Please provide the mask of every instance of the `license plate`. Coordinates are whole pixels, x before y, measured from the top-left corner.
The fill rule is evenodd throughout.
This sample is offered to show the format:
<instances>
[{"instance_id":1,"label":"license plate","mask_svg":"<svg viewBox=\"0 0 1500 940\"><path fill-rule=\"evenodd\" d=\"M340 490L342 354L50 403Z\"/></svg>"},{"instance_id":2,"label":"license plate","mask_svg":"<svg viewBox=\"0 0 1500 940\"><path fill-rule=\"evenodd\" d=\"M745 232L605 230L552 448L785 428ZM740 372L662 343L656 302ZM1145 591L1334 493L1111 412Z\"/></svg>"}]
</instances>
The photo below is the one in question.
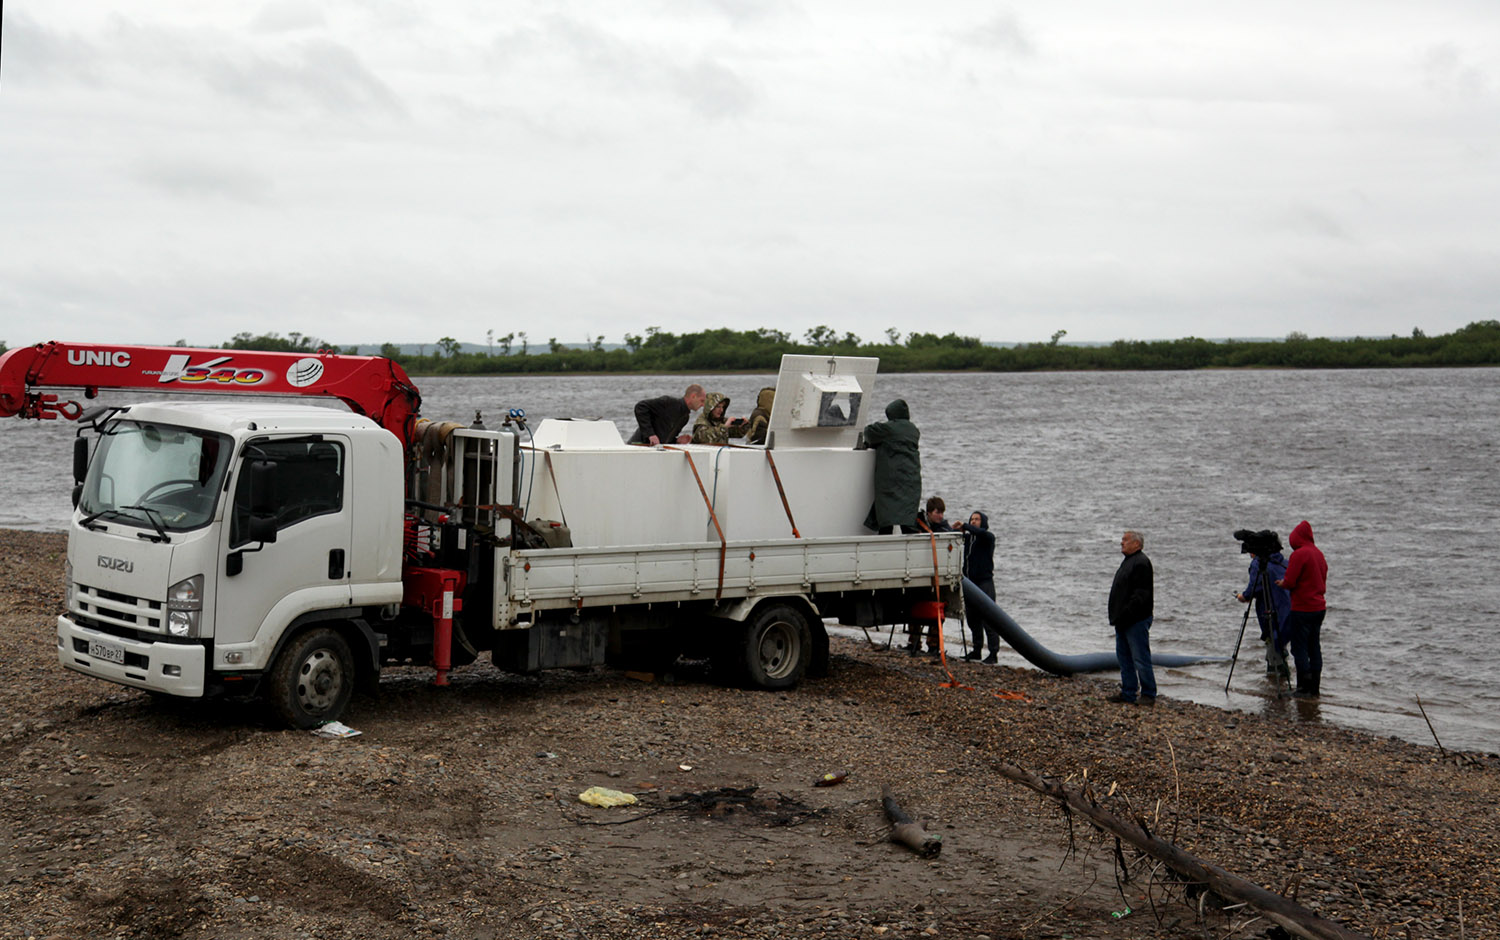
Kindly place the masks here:
<instances>
[{"instance_id":1,"label":"license plate","mask_svg":"<svg viewBox=\"0 0 1500 940\"><path fill-rule=\"evenodd\" d=\"M125 649L121 646L90 639L88 652L91 657L113 663L123 665L125 661Z\"/></svg>"}]
</instances>

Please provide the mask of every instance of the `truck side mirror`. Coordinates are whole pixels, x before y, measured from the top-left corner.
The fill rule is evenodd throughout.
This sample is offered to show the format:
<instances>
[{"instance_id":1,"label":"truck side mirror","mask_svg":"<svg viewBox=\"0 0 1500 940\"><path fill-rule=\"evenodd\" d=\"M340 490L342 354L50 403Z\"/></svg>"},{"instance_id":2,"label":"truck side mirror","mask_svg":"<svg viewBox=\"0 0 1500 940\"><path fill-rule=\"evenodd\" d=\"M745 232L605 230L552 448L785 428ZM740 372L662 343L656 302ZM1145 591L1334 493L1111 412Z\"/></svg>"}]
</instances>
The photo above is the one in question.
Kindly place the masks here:
<instances>
[{"instance_id":1,"label":"truck side mirror","mask_svg":"<svg viewBox=\"0 0 1500 940\"><path fill-rule=\"evenodd\" d=\"M250 465L249 510L252 516L267 515L274 515L272 476L275 464L267 460L253 460Z\"/></svg>"},{"instance_id":2,"label":"truck side mirror","mask_svg":"<svg viewBox=\"0 0 1500 940\"><path fill-rule=\"evenodd\" d=\"M75 438L73 448L73 476L75 482L71 492L72 507L76 508L80 501L83 488L83 482L87 472L88 462L88 440L81 436Z\"/></svg>"},{"instance_id":3,"label":"truck side mirror","mask_svg":"<svg viewBox=\"0 0 1500 940\"><path fill-rule=\"evenodd\" d=\"M277 535L277 531L274 515L251 514L247 527L247 534L250 541L265 543L275 543Z\"/></svg>"},{"instance_id":4,"label":"truck side mirror","mask_svg":"<svg viewBox=\"0 0 1500 940\"><path fill-rule=\"evenodd\" d=\"M226 557L225 574L231 577L242 573L245 553L261 551L265 544L276 542L277 529L274 516L269 514L251 514L248 519L245 532L248 541L258 543L252 548L243 548L230 552Z\"/></svg>"},{"instance_id":5,"label":"truck side mirror","mask_svg":"<svg viewBox=\"0 0 1500 940\"><path fill-rule=\"evenodd\" d=\"M273 544L276 540L276 532L273 478L275 463L265 460L253 460L250 466L249 518L247 522L246 536L251 541Z\"/></svg>"},{"instance_id":6,"label":"truck side mirror","mask_svg":"<svg viewBox=\"0 0 1500 940\"><path fill-rule=\"evenodd\" d=\"M226 558L226 575L231 577L242 573L244 561L243 556L246 552L260 551L264 544L276 542L277 532L274 501L273 478L276 464L267 460L252 460L248 468L248 513L244 520L244 536L246 542L260 543L253 548L244 548L231 552Z\"/></svg>"},{"instance_id":7,"label":"truck side mirror","mask_svg":"<svg viewBox=\"0 0 1500 940\"><path fill-rule=\"evenodd\" d=\"M73 448L73 477L76 484L81 484L86 476L89 459L89 442L86 437L75 437Z\"/></svg>"}]
</instances>

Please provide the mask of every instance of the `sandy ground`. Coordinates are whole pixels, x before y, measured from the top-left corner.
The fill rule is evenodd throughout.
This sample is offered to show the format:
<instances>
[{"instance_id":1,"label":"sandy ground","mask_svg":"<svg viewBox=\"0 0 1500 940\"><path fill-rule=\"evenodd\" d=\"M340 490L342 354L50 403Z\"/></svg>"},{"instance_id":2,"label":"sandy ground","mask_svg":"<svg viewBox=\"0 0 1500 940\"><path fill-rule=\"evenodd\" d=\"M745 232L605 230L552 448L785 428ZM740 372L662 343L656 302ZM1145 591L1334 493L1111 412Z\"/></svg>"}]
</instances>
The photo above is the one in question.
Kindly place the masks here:
<instances>
[{"instance_id":1,"label":"sandy ground","mask_svg":"<svg viewBox=\"0 0 1500 940\"><path fill-rule=\"evenodd\" d=\"M1254 911L1198 902L1166 871L997 773L1002 762L1082 787L1117 814L1142 817L1181 848L1369 937L1500 938L1500 758L1449 753L1318 724L1235 713L1164 699L1153 709L1109 704L1106 678L1063 680L1024 670L955 663L963 688L948 688L936 663L835 638L832 674L784 695L726 688L689 664L672 684L642 682L602 668L521 678L480 663L457 671L453 687L436 690L422 669L388 673L378 697L356 699L345 720L363 734L338 741L272 727L257 708L226 703L170 703L64 671L55 661L53 622L61 601L63 536L0 530L0 672L5 688L0 744L0 937L300 938L469 937L1277 937ZM891 844L879 797L883 784L944 843L932 861ZM598 810L576 799L592 785L635 794L637 806ZM828 772L848 773L841 786L813 786Z\"/></svg>"}]
</instances>

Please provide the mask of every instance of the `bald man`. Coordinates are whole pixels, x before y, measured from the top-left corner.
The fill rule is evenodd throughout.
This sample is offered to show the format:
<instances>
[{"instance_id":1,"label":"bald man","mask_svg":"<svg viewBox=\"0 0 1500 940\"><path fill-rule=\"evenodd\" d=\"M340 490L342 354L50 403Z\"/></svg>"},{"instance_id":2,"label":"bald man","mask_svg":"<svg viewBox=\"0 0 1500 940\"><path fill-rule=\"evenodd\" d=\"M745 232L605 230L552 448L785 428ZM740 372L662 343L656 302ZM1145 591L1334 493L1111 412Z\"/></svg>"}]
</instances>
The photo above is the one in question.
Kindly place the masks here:
<instances>
[{"instance_id":1,"label":"bald man","mask_svg":"<svg viewBox=\"0 0 1500 940\"><path fill-rule=\"evenodd\" d=\"M634 413L638 426L628 443L656 445L667 443L685 444L691 441L691 434L681 434L693 412L703 407L707 394L700 384L690 384L682 397L668 396L642 400L635 405Z\"/></svg>"}]
</instances>

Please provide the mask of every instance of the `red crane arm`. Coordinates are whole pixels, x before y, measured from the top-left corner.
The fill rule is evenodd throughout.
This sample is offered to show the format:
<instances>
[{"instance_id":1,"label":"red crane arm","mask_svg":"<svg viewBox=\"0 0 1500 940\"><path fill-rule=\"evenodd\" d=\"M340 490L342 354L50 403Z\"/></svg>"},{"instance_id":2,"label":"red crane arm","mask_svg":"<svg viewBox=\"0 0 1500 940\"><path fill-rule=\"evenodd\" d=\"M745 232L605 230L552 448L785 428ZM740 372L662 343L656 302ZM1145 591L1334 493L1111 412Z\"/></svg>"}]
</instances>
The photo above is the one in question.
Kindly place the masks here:
<instances>
[{"instance_id":1,"label":"red crane arm","mask_svg":"<svg viewBox=\"0 0 1500 940\"><path fill-rule=\"evenodd\" d=\"M56 395L37 391L46 388L79 388L91 399L101 389L140 389L167 393L202 392L236 395L312 396L338 398L354 412L370 417L397 436L405 444L411 444L421 396L399 363L382 357L224 349L64 343L53 341L0 353L0 417L77 419L82 409L76 402L59 402Z\"/></svg>"}]
</instances>

